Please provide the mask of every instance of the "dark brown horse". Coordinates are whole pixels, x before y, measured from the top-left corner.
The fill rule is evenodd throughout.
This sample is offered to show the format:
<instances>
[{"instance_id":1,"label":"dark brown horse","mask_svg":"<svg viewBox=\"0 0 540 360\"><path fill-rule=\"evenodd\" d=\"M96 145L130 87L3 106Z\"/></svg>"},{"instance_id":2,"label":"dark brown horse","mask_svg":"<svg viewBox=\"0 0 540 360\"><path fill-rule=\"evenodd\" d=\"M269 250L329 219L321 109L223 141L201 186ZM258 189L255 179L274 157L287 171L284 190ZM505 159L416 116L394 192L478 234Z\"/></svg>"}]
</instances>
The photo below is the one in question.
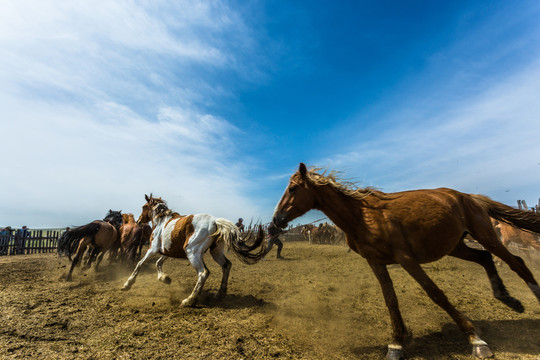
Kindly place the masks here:
<instances>
[{"instance_id":1,"label":"dark brown horse","mask_svg":"<svg viewBox=\"0 0 540 360\"><path fill-rule=\"evenodd\" d=\"M62 242L58 244L58 249L59 253L65 253L71 258L72 253L76 251L76 254L73 260L69 271L66 277L67 282L71 280L74 268L78 264L88 247L92 248L86 266L88 268L99 253L95 268L96 272L104 254L116 243L118 230L122 223L122 216L120 211L115 211L109 210L109 212L103 220L96 220L88 224L74 228L66 232Z\"/></svg>"},{"instance_id":2,"label":"dark brown horse","mask_svg":"<svg viewBox=\"0 0 540 360\"><path fill-rule=\"evenodd\" d=\"M393 341L388 346L387 359L399 359L403 357L403 347L409 335L401 316L396 295L387 268L391 264L400 264L423 288L432 300L449 314L467 336L473 348L473 354L480 358L494 356L488 346L479 336L472 322L451 304L444 293L427 275L420 264L434 261L448 255L475 262L483 266L488 275L494 296L515 311L522 312L524 308L518 300L510 296L497 272L490 253L501 258L522 278L540 301L540 287L521 258L513 255L501 244L490 221L490 216L497 219L531 231L540 232L540 217L530 212L515 209L480 195L470 195L446 188L410 191L387 194L368 188L358 188L352 184L338 179L335 173L321 174L315 169L308 170L302 162L298 171L291 176L289 184L277 206L269 231L274 232L279 228L284 228L290 221L312 209L320 210L346 233L348 245L367 260L379 282L389 311L393 329ZM471 234L487 251L469 248L463 243L466 234Z\"/></svg>"}]
</instances>

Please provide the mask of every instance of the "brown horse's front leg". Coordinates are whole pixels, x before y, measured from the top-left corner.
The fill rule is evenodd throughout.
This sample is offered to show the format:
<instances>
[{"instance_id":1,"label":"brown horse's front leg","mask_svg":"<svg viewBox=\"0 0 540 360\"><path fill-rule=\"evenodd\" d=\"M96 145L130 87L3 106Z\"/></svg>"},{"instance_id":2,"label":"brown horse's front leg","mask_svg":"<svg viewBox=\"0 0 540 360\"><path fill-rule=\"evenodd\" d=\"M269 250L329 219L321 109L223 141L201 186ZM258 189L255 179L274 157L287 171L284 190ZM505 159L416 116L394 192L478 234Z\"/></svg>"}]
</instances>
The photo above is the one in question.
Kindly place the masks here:
<instances>
[{"instance_id":1,"label":"brown horse's front leg","mask_svg":"<svg viewBox=\"0 0 540 360\"><path fill-rule=\"evenodd\" d=\"M372 261L368 261L369 264L377 278L381 287L386 304L389 311L393 330L393 342L388 345L388 351L386 357L387 360L399 360L404 358L403 353L403 347L409 338L409 334L406 328L401 315L397 298L393 285L392 279L390 277L386 265L377 263Z\"/></svg>"},{"instance_id":2,"label":"brown horse's front leg","mask_svg":"<svg viewBox=\"0 0 540 360\"><path fill-rule=\"evenodd\" d=\"M422 287L433 301L449 314L460 328L468 337L469 341L472 346L472 352L474 356L481 359L493 357L494 355L486 343L479 337L475 328L472 322L452 305L444 293L429 277L422 268L416 261L405 255L401 257L400 262L402 266Z\"/></svg>"}]
</instances>

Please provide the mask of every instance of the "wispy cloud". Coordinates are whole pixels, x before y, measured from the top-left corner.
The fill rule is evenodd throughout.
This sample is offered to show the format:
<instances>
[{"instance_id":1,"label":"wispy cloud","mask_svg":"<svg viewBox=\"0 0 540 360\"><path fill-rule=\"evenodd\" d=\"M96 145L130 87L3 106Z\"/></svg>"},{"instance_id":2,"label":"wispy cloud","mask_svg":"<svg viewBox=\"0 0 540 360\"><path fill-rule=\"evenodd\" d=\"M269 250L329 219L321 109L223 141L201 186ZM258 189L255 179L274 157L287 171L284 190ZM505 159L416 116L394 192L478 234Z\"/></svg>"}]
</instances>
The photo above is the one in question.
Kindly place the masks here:
<instances>
[{"instance_id":1,"label":"wispy cloud","mask_svg":"<svg viewBox=\"0 0 540 360\"><path fill-rule=\"evenodd\" d=\"M244 135L231 121L205 111L201 103L212 101L212 96L221 95L203 73L218 68L236 73L239 59L227 48L223 36L233 36L240 41L250 36L238 15L221 2L168 2L153 5L130 1L99 3L91 1L80 1L61 4L51 1L25 1L6 3L0 16L0 42L3 52L0 62L0 100L3 139L0 143L0 151L5 154L3 167L9 175L3 176L0 185L5 194L0 205L0 223L17 227L29 220L31 226L57 226L79 224L101 216L110 208L138 213L145 193L153 192L166 198L180 212L213 212L218 216L235 217L258 212L257 206L242 193L249 186L234 159L238 151L234 139Z\"/></svg>"},{"instance_id":2,"label":"wispy cloud","mask_svg":"<svg viewBox=\"0 0 540 360\"><path fill-rule=\"evenodd\" d=\"M499 80L499 84L463 101L446 105L439 104L436 108L438 115L433 116L434 109L425 112L420 108L417 114L408 110L414 121L405 120L384 131L372 134L372 138L358 146L349 146L350 150L320 161L331 163L333 167L349 169L349 173L359 174L361 180L389 191L395 191L427 187L449 186L463 191L484 193L513 205L516 199L525 197L535 202L538 195L536 185L540 175L540 145L538 138L540 131L540 104L537 100L540 95L540 85L537 80L540 75L540 60L517 73ZM428 118L425 113L432 114Z\"/></svg>"}]
</instances>

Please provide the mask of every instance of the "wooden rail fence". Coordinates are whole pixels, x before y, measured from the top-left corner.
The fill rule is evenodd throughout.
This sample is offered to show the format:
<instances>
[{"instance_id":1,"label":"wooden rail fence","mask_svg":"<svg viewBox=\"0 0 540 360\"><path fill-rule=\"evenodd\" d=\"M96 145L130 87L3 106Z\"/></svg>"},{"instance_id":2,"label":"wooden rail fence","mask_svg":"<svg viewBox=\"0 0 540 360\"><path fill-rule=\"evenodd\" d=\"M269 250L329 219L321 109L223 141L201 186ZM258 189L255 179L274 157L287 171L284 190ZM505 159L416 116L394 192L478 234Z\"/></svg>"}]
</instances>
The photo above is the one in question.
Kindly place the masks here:
<instances>
[{"instance_id":1,"label":"wooden rail fence","mask_svg":"<svg viewBox=\"0 0 540 360\"><path fill-rule=\"evenodd\" d=\"M42 230L36 230L31 232L28 236L22 237L14 231L3 232L0 236L0 256L5 255L16 255L40 253L47 253L56 251L58 239L61 233L60 231Z\"/></svg>"}]
</instances>

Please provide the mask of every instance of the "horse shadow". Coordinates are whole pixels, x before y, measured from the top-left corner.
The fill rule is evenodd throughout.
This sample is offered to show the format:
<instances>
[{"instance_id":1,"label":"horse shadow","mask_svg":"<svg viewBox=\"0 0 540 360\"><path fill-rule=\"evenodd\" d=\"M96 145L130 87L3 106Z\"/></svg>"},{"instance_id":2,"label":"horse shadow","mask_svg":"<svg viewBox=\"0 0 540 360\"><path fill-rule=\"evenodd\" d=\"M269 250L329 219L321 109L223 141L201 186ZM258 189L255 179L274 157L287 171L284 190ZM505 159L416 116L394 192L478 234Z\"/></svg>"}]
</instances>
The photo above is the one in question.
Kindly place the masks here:
<instances>
[{"instance_id":1,"label":"horse shadow","mask_svg":"<svg viewBox=\"0 0 540 360\"><path fill-rule=\"evenodd\" d=\"M291 261L295 261L300 259L295 257L290 257L286 256L288 257L276 258L264 258L263 261L285 261L283 262Z\"/></svg>"},{"instance_id":2,"label":"horse shadow","mask_svg":"<svg viewBox=\"0 0 540 360\"><path fill-rule=\"evenodd\" d=\"M257 298L252 295L244 295L228 294L224 296L218 297L213 293L204 291L200 296L196 306L194 307L204 307L226 309L230 310L235 309L239 309L258 308L269 305L269 303L262 299Z\"/></svg>"},{"instance_id":3,"label":"horse shadow","mask_svg":"<svg viewBox=\"0 0 540 360\"><path fill-rule=\"evenodd\" d=\"M540 319L520 319L516 320L473 321L483 340L487 342L494 353L501 352L527 354L532 356L540 354ZM413 337L410 343L404 349L406 355L419 358L436 360L452 358L456 356L470 356L472 349L468 342L466 337L454 323L445 323L440 331L430 333L420 337ZM360 357L369 354L379 354L383 357L387 349L386 344L376 346L352 347L350 351Z\"/></svg>"}]
</instances>

